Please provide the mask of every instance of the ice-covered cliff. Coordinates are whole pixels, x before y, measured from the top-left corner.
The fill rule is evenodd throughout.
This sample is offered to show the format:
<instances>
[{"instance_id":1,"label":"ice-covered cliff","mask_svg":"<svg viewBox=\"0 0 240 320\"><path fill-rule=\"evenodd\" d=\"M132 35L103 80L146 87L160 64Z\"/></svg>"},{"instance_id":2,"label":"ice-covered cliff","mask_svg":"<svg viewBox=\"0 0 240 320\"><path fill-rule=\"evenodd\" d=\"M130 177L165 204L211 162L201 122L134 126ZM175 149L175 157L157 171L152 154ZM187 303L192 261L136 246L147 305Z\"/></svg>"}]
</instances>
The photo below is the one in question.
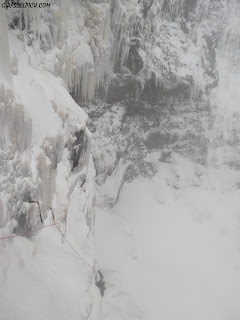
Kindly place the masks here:
<instances>
[{"instance_id":1,"label":"ice-covered cliff","mask_svg":"<svg viewBox=\"0 0 240 320\"><path fill-rule=\"evenodd\" d=\"M88 97L95 83L84 77L85 73L81 68L90 68L93 57L90 48L86 43L88 38L85 22L80 19L90 14L84 4L72 2L68 6L52 4L50 11L43 9L1 9L0 16L1 33L0 38L0 139L0 218L1 238L35 229L41 225L38 205L30 201L39 202L44 223L51 224L50 207L53 209L57 223L74 248L86 262L80 259L76 260L76 255L61 238L55 229L32 234L29 239L21 238L2 240L0 244L1 273L1 319L14 319L17 313L19 319L34 317L38 319L47 318L60 319L80 317L94 319L99 316L100 294L95 284L95 274L90 266L94 266L95 258L93 237L94 227L95 192L94 188L95 172L91 154L91 134L86 126L88 118L86 114L74 101L68 91L72 89L73 73L78 71L87 89L82 89ZM59 295L51 294L51 289L41 287L46 278L51 280L51 288L58 287ZM10 302L12 298L20 306L13 310ZM39 302L38 295L42 297L44 307L42 311ZM35 285L31 278L32 272L36 277ZM30 301L29 305L25 303L26 299ZM74 83L77 87L76 74ZM70 24L74 15L75 21ZM78 285L74 285L76 281L80 281ZM100 9L104 11L104 5Z\"/></svg>"},{"instance_id":2,"label":"ice-covered cliff","mask_svg":"<svg viewBox=\"0 0 240 320\"><path fill-rule=\"evenodd\" d=\"M109 285L105 301L112 300L119 302L117 314L122 313L121 306L126 291L139 309L126 308L126 318L161 319L232 319L240 317L240 310L237 297L240 293L239 216L240 203L239 198L239 112L239 78L239 1L144 1L149 10L141 16L137 14L134 34L127 58L116 66L105 104L99 100L86 106L93 135L93 154L97 172L98 196L96 245L99 264L104 269L115 269L118 277L109 277L109 271L105 272ZM114 284L119 286L119 298L114 300ZM143 21L149 25L149 33L145 33ZM116 311L110 310L113 319Z\"/></svg>"},{"instance_id":3,"label":"ice-covered cliff","mask_svg":"<svg viewBox=\"0 0 240 320\"><path fill-rule=\"evenodd\" d=\"M117 19L111 20L114 37L121 48L115 60L111 82L104 102L98 99L84 107L89 115L94 147L93 152L99 183L104 194L110 190L112 201L115 201L123 181L128 181L139 175L150 176L154 175L158 169L158 164L167 161L175 152L200 164L218 166L226 165L235 171L238 177L239 160L239 130L237 124L239 113L238 85L239 79L239 34L238 30L239 20L239 5L237 1L186 1L120 1L114 2L113 13L122 12L124 18L122 24L116 23ZM120 3L126 11L124 13L118 7ZM121 33L124 27L128 28L128 32ZM116 187L110 186L114 180Z\"/></svg>"},{"instance_id":4,"label":"ice-covered cliff","mask_svg":"<svg viewBox=\"0 0 240 320\"><path fill-rule=\"evenodd\" d=\"M239 221L237 195L240 186L239 165L239 87L240 83L239 60L239 2L235 0L85 0L52 0L50 5L39 9L40 0L36 0L37 8L14 8L1 0L0 22L0 235L6 236L27 231L40 225L38 206L32 200L40 202L44 222L51 223L51 206L63 232L74 247L90 265L94 265L95 195L99 206L106 208L115 207L125 183L133 182L126 189L136 203L131 203L125 191L122 202L117 207L117 214L123 210L123 219L117 221L127 235L127 254L136 262L138 255L132 242L135 235L130 229L135 227L138 233L144 232L141 221L148 222L143 201L137 207L133 189L145 200L154 214L160 209L169 214L176 213L179 204L190 216L183 215L188 229L192 227L192 218L197 223L203 224L213 217L211 226L219 225L219 234L230 231L233 221ZM86 264L77 260L55 229L49 228L32 237L4 241L0 242L0 304L4 319L27 318L75 319L122 318L140 319L143 315L130 299L110 283L110 304L105 297L105 311L102 311L100 295L94 284L94 273ZM228 220L223 211L221 220L214 216L217 206L207 210L211 199L226 198L226 208L233 200L232 211L235 218ZM143 252L148 252L151 238L157 243L157 231L152 218ZM105 256L103 263L110 269L112 264L126 275L135 265L131 262L127 271L121 269L122 265ZM100 221L99 242L106 246L104 233L111 234ZM207 194L207 190L211 190L202 210L196 198ZM234 240L225 246L226 250L237 240L237 228L233 227ZM137 274L142 277L145 269L139 264ZM143 187L133 180L139 179L147 179ZM100 210L99 216L108 224L113 226ZM18 302L17 307L12 311L11 299ZM118 240L113 238L114 245L121 251ZM231 262L226 267L229 272L236 261ZM134 220L136 211L140 213L140 220ZM156 231L156 238L151 236L151 227ZM40 309L38 296L46 308ZM137 233L136 244L143 245ZM157 318L160 314L152 312L151 316ZM161 224L162 215L155 220ZM230 310L235 302L226 305ZM125 213L129 212L130 223ZM227 231L223 226L227 220ZM216 261L222 260L220 253ZM154 196L148 196L149 189ZM156 309L159 304L154 300Z\"/></svg>"}]
</instances>

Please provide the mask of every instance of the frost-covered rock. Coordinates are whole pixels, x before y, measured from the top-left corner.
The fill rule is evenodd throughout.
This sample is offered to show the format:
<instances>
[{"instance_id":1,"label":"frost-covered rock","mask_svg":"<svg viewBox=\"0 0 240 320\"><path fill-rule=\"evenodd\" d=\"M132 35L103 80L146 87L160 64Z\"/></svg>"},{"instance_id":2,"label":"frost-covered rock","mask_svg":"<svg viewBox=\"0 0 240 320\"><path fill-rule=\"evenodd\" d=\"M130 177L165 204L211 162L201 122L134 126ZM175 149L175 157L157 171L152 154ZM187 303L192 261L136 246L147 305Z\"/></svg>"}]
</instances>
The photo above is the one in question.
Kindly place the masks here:
<instances>
[{"instance_id":1,"label":"frost-covered rock","mask_svg":"<svg viewBox=\"0 0 240 320\"><path fill-rule=\"evenodd\" d=\"M156 173L159 163L169 161L172 154L176 152L182 156L200 164L217 166L226 165L238 171L239 165L239 131L237 123L239 118L239 102L237 89L239 85L239 52L237 48L239 43L239 6L235 0L228 5L225 1L160 1L134 2L114 1L112 25L113 42L117 39L118 43L113 47L118 53L114 59L114 71L106 99L108 104L104 104L98 100L87 105L85 109L90 116L90 127L93 132L93 155L97 173L97 180L105 194L110 192L111 203L115 202L123 181L129 181L138 175L151 176ZM113 180L116 188L107 187L109 178ZM116 18L121 16L122 23Z\"/></svg>"},{"instance_id":2,"label":"frost-covered rock","mask_svg":"<svg viewBox=\"0 0 240 320\"><path fill-rule=\"evenodd\" d=\"M226 172L220 187L225 186L227 190L239 188L239 92L240 79L239 66L239 1L178 0L129 0L67 1L51 1L51 6L43 9L10 9L0 12L0 59L0 233L7 236L15 232L24 232L40 224L38 208L31 200L39 201L44 221L51 223L48 208L52 207L62 231L87 263L94 265L95 180L97 182L98 204L112 206L117 202L124 182L129 182L138 177L155 179L158 190L156 202L160 205L176 200L183 190L198 187L203 183L206 188L219 188L219 184L214 182L216 175L205 169L209 166L223 167ZM41 268L46 275L56 270L55 263L64 248L62 263L52 284L56 285L60 276L68 270L74 274L68 287L67 276L63 282L67 295L60 289L61 307L57 315L58 320L65 315L62 303L66 299L71 311L70 316L94 319L101 315L99 295L94 288L93 270L84 263L75 264L72 254L62 243L58 233L44 230L37 239L21 239L2 243L1 251L2 281L0 288L8 289L8 282L21 284L20 277L28 279L39 262L37 273L41 280ZM208 214L197 209L193 218L201 222L208 219ZM76 288L77 303L71 304L71 287ZM47 305L51 293L41 290L41 297ZM141 312L134 307L132 312L126 314L137 318L141 317ZM107 292L105 302L114 300L115 290ZM108 314L109 306L105 303L106 317L115 317L116 312ZM130 252L131 259L137 259L137 253L135 249ZM0 300L5 302L5 309L11 307L6 300ZM50 318L48 312L51 308L41 318ZM124 308L120 301L119 315ZM11 296L12 284L8 292ZM78 297L82 299L80 308ZM79 104L75 103L69 92ZM125 304L129 306L128 296Z\"/></svg>"},{"instance_id":3,"label":"frost-covered rock","mask_svg":"<svg viewBox=\"0 0 240 320\"><path fill-rule=\"evenodd\" d=\"M75 316L96 319L100 305L100 295L94 283L95 275L92 268L95 262L94 243L95 173L91 153L91 135L86 126L88 117L84 111L77 105L68 92L68 85L58 76L63 74L47 67L46 61L52 53L48 46L54 34L48 33L49 26L45 19L50 19L51 14L40 10L36 11L26 10L12 10L8 9L9 32L6 18L0 21L2 27L6 34L0 38L0 58L1 64L0 93L0 233L2 237L21 233L38 228L40 224L40 214L38 206L30 201L39 201L42 217L46 225L53 223L48 213L51 206L59 227L83 259L76 261L75 254L62 239L55 227L42 230L38 236L28 239L20 237L1 241L0 296L4 292L14 300L17 289L23 287L27 290L22 296L25 300L30 299L29 295L34 289L45 302L44 317L38 300L33 299L31 308L22 308L18 314L19 319L32 317L32 311L40 317L65 319L67 313L70 318ZM41 291L41 278L44 274L48 276L54 269L57 274L51 278L53 287L59 286L60 297L56 296L56 300L50 308L47 301L52 298L48 291ZM1 313L4 318L12 318L18 307L12 312L7 300L1 299ZM61 278L66 276L68 268L73 277L67 290L67 277L64 285ZM54 42L62 46L61 56L66 58L67 54L59 38ZM68 306L53 314L57 303ZM38 274L37 284L31 281L31 272ZM63 261L53 267L60 254L63 258ZM77 35L72 38L83 37L79 29ZM76 279L80 280L79 285L74 287ZM72 294L77 300L68 299ZM1 18L5 16L5 12L1 11ZM51 258L46 259L49 253L50 249ZM6 65L2 65L2 61L6 61ZM35 260L37 264L37 272L35 266ZM28 35L32 36L31 42Z\"/></svg>"},{"instance_id":4,"label":"frost-covered rock","mask_svg":"<svg viewBox=\"0 0 240 320\"><path fill-rule=\"evenodd\" d=\"M67 2L62 0L52 2L50 7L44 8L29 8L11 9L7 10L9 28L10 27L17 37L23 41L28 49L32 49L35 53L35 58L33 64L38 66L50 72L55 75L63 78L68 88L75 94L80 94L85 99L92 99L96 89L100 87L105 87L105 76L109 73L110 45L110 7L108 3L104 1L101 3L93 3L89 1L78 1L80 2L71 1Z\"/></svg>"}]
</instances>

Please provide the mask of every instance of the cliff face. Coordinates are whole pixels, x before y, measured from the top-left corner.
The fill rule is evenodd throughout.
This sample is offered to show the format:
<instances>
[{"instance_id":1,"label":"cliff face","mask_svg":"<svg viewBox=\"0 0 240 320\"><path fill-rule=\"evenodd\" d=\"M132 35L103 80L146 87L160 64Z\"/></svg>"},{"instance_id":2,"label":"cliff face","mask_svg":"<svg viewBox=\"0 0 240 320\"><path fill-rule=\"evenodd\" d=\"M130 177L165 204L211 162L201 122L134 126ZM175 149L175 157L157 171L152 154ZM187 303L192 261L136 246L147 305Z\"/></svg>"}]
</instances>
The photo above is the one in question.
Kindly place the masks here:
<instances>
[{"instance_id":1,"label":"cliff face","mask_svg":"<svg viewBox=\"0 0 240 320\"><path fill-rule=\"evenodd\" d=\"M44 219L48 219L49 207L52 207L63 231L74 246L92 266L95 259L93 235L95 214L95 180L97 184L98 203L105 206L113 206L117 200L124 182L129 182L138 177L153 177L173 163L173 185L177 188L181 175L176 167L187 159L195 165L193 184L199 185L205 169L211 166L228 169L235 178L231 188L239 188L239 145L240 133L238 122L240 117L239 104L240 73L239 68L239 1L180 0L131 0L67 1L51 1L51 7L25 9L11 8L0 11L0 215L1 232L7 235L24 232L40 224L38 208L29 201L34 200L40 203ZM83 279L90 279L91 294L84 300L85 316L94 318L96 310L93 305L99 305L100 297L94 290L92 271L86 270ZM30 258L20 254L20 258L26 262ZM2 248L6 257L7 253L5 243ZM8 265L3 265L6 278Z\"/></svg>"},{"instance_id":2,"label":"cliff face","mask_svg":"<svg viewBox=\"0 0 240 320\"><path fill-rule=\"evenodd\" d=\"M146 10L131 12L130 2L125 3L127 20L133 33L124 34L130 40L125 42L129 54L123 60L119 58L115 65L113 77L104 103L98 99L86 105L85 109L90 118L90 127L93 137L93 157L96 165L98 190L97 229L98 260L101 268L118 270L118 279L112 281L121 288L121 293L127 291L139 309L143 319L219 319L239 317L240 311L236 297L240 287L240 276L234 271L239 262L239 189L239 92L239 1L144 1ZM140 317L138 312L132 308L131 319ZM117 300L109 289L106 299ZM136 8L143 2L131 2Z\"/></svg>"},{"instance_id":3,"label":"cliff face","mask_svg":"<svg viewBox=\"0 0 240 320\"><path fill-rule=\"evenodd\" d=\"M50 11L43 9L15 9L1 10L1 18L0 53L1 57L0 84L0 218L1 236L5 237L35 229L41 226L39 207L30 201L39 201L43 220L47 225L51 223L51 207L62 231L83 260L77 261L70 247L66 248L55 229L51 234L43 232L36 237L28 239L17 238L13 240L2 240L0 245L1 253L1 293L8 292L1 300L2 316L6 318L16 317L8 302L8 298L19 294L18 303L22 307L18 317L32 317L33 310L39 310L37 301L33 300L33 305L29 310L23 299L30 299L29 292L35 296L41 295L46 307L44 317L65 318L67 311L63 308L66 302L70 317L80 316L95 320L99 313L100 295L94 284L95 274L89 265L94 266L95 262L94 244L95 172L91 154L91 134L86 126L88 118L86 114L74 101L68 92L72 87L75 70L70 65L78 66L82 81L87 81L86 97L92 89L85 77L81 67L87 68L91 65L92 53L86 42L88 37L85 24L80 17L90 14L85 6L81 4L75 6L73 2L68 12L64 11L64 4L60 6L53 4ZM53 286L59 286L59 294L51 298L49 291L40 289L42 276L50 278ZM79 281L79 286L64 284L64 277L70 282ZM81 49L86 57L83 61L78 59ZM67 24L73 15L76 19L71 26ZM31 277L32 271L37 278L34 286ZM25 297L18 291L24 286ZM63 304L57 312L55 303ZM56 277L50 277L52 266ZM78 297L67 302L67 296ZM37 318L41 319L43 315L40 310ZM48 299L52 299L52 306L48 306ZM62 253L63 260L58 261ZM74 83L77 89L77 79ZM99 8L104 11L104 6Z\"/></svg>"},{"instance_id":4,"label":"cliff face","mask_svg":"<svg viewBox=\"0 0 240 320\"><path fill-rule=\"evenodd\" d=\"M23 231L32 225L28 212L33 210L27 201L36 200L41 202L43 213L47 212L49 206L54 206L61 220L65 220L72 188L68 181L75 171L82 170L80 181L86 181L87 170L91 171L90 134L86 127L87 117L74 102L66 91L69 90L80 105L84 106L91 119L90 126L94 136L93 151L98 183L102 184L111 173L118 177L115 198L123 181L130 180L139 175L152 176L157 170L155 160L166 161L174 151L201 164L225 163L234 168L238 168L238 153L239 131L237 125L239 114L237 103L231 109L229 101L233 94L236 98L239 80L238 25L238 3L221 1L129 1L101 1L55 2L47 9L15 9L1 10L1 72L2 76L1 97L1 173L2 177L0 206L2 212L0 220L2 228L13 216L18 217L18 231ZM88 103L82 103L95 97L99 99ZM149 160L149 153L153 155L154 161Z\"/></svg>"},{"instance_id":5,"label":"cliff face","mask_svg":"<svg viewBox=\"0 0 240 320\"><path fill-rule=\"evenodd\" d=\"M123 181L129 181L140 175L153 176L158 170L159 164L170 160L172 154L176 153L201 165L226 166L235 171L238 177L239 131L236 124L239 117L237 85L239 81L239 52L237 48L239 41L238 32L239 16L239 7L237 2L215 1L116 1L112 5L111 25L113 49L119 53L111 56L114 60L112 77L104 102L101 99L101 95L96 94L97 99L84 107L91 120L91 130L94 136L93 143L96 147L93 150L99 185L105 184L100 190L107 190L110 183L116 183L116 190L112 196L114 204ZM121 15L122 23L114 16ZM114 172L114 178L108 176ZM235 98L232 102L230 96Z\"/></svg>"}]
</instances>

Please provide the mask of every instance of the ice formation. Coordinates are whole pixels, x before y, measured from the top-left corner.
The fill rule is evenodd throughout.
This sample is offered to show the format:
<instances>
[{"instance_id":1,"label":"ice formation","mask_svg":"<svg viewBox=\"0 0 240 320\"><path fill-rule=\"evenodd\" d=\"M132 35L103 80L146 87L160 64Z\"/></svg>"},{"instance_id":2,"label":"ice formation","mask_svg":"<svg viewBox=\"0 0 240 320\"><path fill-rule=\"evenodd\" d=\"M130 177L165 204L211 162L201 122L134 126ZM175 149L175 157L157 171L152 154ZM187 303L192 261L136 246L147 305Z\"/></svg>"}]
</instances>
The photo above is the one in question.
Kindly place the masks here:
<instances>
[{"instance_id":1,"label":"ice formation","mask_svg":"<svg viewBox=\"0 0 240 320\"><path fill-rule=\"evenodd\" d=\"M220 319L238 319L240 314L237 298L239 294L239 201L240 169L239 90L240 81L239 58L239 1L179 0L97 0L77 1L54 0L49 7L0 10L0 238L41 226L38 209L31 201L39 201L45 225L52 223L50 206L54 212L61 231L84 260L79 260L55 228L44 229L32 236L0 241L0 318L7 319L133 319ZM98 268L97 262L102 269L107 288L103 298L94 284L95 275L92 267ZM97 218L94 210L97 202Z\"/></svg>"},{"instance_id":2,"label":"ice formation","mask_svg":"<svg viewBox=\"0 0 240 320\"><path fill-rule=\"evenodd\" d=\"M1 9L0 12L0 25L1 29L0 42L0 54L1 60L0 71L1 79L0 77L1 82L6 81L10 85L12 81L11 77L10 58L8 40L8 30L5 11Z\"/></svg>"},{"instance_id":3,"label":"ice formation","mask_svg":"<svg viewBox=\"0 0 240 320\"><path fill-rule=\"evenodd\" d=\"M30 201L39 201L45 225L51 222L49 207L53 209L56 221L64 234L86 262L77 260L70 248L63 244L57 230L46 230L38 238L30 239L20 237L8 240L2 240L0 244L1 318L14 318L17 312L19 319L35 316L38 320L47 317L64 319L66 315L73 318L80 315L95 319L100 305L100 294L94 284L95 275L89 265L94 267L95 259L93 238L94 210L94 181L95 173L91 153L91 135L86 126L88 117L84 111L77 105L69 94L67 85L58 75L63 75L60 70L56 71L47 67L48 51L54 38L48 33L49 27L43 23L43 10L23 10L23 12L16 10L8 10L8 25L5 12L1 9L0 59L1 63L0 94L0 212L0 237L27 232L40 226L38 207ZM10 311L9 298L19 296L18 305L24 305L25 298L30 299L28 292L32 292L33 296L40 295L47 305L52 296L47 289L41 289L41 278L44 273L47 277L55 269L56 276L52 283L53 288L59 286L60 296L56 295L52 304L36 314L39 299L32 299L30 308ZM55 46L58 42L63 56L67 56L66 45L61 45L62 29L56 30ZM72 281L62 284L61 279L67 269L72 273ZM30 272L39 273L39 277L33 288ZM78 299L66 301L67 297L76 295ZM63 307L60 311L54 311L59 302ZM45 259L50 249L51 257L47 264ZM79 279L79 287L72 286ZM23 288L24 294L19 292ZM63 258L59 260L61 253Z\"/></svg>"}]
</instances>

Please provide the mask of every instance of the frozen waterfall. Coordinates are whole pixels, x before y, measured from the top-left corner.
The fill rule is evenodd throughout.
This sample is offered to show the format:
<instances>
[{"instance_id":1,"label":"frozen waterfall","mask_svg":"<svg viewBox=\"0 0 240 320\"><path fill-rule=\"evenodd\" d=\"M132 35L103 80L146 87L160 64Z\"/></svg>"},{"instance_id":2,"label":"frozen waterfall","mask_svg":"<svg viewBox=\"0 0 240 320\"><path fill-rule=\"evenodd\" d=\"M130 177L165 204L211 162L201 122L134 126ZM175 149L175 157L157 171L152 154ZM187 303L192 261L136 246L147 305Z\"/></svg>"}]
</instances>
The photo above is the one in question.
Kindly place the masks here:
<instances>
[{"instance_id":1,"label":"frozen waterfall","mask_svg":"<svg viewBox=\"0 0 240 320\"><path fill-rule=\"evenodd\" d=\"M39 0L33 2L0 0L0 320L30 319L77 320L156 320L236 320L240 318L239 298L240 294L240 126L240 6L238 0Z\"/></svg>"}]
</instances>

